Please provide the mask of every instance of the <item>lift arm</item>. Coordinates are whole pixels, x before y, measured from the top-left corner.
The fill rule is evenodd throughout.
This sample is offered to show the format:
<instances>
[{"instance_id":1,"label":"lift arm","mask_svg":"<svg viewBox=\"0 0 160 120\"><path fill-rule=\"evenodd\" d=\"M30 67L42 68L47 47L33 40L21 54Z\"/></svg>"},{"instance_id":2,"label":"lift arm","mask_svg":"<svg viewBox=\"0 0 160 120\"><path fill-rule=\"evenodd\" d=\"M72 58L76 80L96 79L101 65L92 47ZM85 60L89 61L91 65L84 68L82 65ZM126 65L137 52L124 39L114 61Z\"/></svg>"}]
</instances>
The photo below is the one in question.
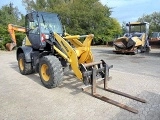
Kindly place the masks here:
<instances>
[{"instance_id":1,"label":"lift arm","mask_svg":"<svg viewBox=\"0 0 160 120\"><path fill-rule=\"evenodd\" d=\"M80 36L81 35L69 36L63 38L56 33L54 33L54 36L64 51L64 53L61 51L55 46L54 47L55 50L65 59L71 64L72 69L77 77L77 78L82 80L82 74L79 68L79 64L84 63L94 62L93 61L93 59L92 54L90 50L90 45L92 40L94 36L93 34ZM80 38L82 37L85 37L85 39L83 43L82 43L76 39ZM68 40L73 43L74 43L74 48L70 47L72 46L65 40Z\"/></svg>"},{"instance_id":2,"label":"lift arm","mask_svg":"<svg viewBox=\"0 0 160 120\"><path fill-rule=\"evenodd\" d=\"M11 37L12 43L8 43L7 42L6 47L10 52L17 44L15 35L15 31L24 32L26 32L25 27L23 27L11 24L8 24L8 31Z\"/></svg>"}]
</instances>

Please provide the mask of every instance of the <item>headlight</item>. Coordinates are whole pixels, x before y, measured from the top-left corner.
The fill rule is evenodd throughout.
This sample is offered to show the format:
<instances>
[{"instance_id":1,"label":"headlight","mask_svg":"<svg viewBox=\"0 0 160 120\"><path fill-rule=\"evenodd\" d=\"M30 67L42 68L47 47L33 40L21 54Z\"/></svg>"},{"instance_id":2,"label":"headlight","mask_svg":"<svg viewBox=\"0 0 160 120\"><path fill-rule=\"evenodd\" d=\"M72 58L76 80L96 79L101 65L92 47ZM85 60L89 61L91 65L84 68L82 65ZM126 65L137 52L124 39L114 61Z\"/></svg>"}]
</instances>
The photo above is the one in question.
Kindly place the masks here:
<instances>
[{"instance_id":1,"label":"headlight","mask_svg":"<svg viewBox=\"0 0 160 120\"><path fill-rule=\"evenodd\" d=\"M49 39L49 35L45 35L45 39Z\"/></svg>"}]
</instances>

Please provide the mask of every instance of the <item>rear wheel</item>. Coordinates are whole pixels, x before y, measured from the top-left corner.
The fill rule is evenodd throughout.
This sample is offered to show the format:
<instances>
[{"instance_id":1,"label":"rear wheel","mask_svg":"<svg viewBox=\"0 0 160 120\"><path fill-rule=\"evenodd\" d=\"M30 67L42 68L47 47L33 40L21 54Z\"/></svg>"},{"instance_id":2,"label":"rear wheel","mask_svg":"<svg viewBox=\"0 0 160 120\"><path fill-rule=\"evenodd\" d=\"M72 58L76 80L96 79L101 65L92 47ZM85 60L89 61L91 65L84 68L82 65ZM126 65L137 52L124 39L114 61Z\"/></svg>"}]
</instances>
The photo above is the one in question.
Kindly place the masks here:
<instances>
[{"instance_id":1,"label":"rear wheel","mask_svg":"<svg viewBox=\"0 0 160 120\"><path fill-rule=\"evenodd\" d=\"M26 63L25 57L24 53L20 53L18 56L18 63L19 69L21 74L26 75L33 73L34 71L32 66L31 63Z\"/></svg>"},{"instance_id":2,"label":"rear wheel","mask_svg":"<svg viewBox=\"0 0 160 120\"><path fill-rule=\"evenodd\" d=\"M63 80L63 71L61 63L57 57L53 56L45 56L41 58L39 65L39 72L41 80L44 86L50 89L50 88L54 88L61 84Z\"/></svg>"},{"instance_id":3,"label":"rear wheel","mask_svg":"<svg viewBox=\"0 0 160 120\"><path fill-rule=\"evenodd\" d=\"M150 53L149 52L151 51L151 47L150 46L146 46L146 52Z\"/></svg>"}]
</instances>

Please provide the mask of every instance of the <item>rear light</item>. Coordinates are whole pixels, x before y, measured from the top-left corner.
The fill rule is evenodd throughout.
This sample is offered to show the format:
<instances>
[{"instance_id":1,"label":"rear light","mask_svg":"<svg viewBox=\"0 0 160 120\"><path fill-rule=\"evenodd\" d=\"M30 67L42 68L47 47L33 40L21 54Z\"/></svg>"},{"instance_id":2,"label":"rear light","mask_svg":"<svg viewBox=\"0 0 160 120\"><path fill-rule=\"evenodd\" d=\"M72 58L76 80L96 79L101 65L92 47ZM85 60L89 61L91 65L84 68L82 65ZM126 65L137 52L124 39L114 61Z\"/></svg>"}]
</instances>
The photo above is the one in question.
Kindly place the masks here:
<instances>
[{"instance_id":1,"label":"rear light","mask_svg":"<svg viewBox=\"0 0 160 120\"><path fill-rule=\"evenodd\" d=\"M49 40L49 35L43 34L41 34L41 41L43 42L47 40L48 38Z\"/></svg>"}]
</instances>

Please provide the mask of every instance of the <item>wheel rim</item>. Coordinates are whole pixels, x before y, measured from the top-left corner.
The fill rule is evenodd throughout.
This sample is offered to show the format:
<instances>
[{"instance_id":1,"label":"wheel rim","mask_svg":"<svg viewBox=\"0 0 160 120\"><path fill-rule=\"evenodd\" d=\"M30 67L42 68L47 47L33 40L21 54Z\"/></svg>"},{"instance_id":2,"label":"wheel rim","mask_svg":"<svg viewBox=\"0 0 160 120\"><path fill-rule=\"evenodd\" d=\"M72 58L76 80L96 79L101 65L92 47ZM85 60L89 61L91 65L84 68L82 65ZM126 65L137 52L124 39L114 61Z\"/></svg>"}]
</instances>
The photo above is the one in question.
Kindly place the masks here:
<instances>
[{"instance_id":1,"label":"wheel rim","mask_svg":"<svg viewBox=\"0 0 160 120\"><path fill-rule=\"evenodd\" d=\"M24 64L23 59L20 59L19 62L20 70L22 70L23 72L24 68Z\"/></svg>"},{"instance_id":2,"label":"wheel rim","mask_svg":"<svg viewBox=\"0 0 160 120\"><path fill-rule=\"evenodd\" d=\"M44 64L41 66L41 75L44 81L49 81L50 76L48 74L48 65Z\"/></svg>"}]
</instances>

